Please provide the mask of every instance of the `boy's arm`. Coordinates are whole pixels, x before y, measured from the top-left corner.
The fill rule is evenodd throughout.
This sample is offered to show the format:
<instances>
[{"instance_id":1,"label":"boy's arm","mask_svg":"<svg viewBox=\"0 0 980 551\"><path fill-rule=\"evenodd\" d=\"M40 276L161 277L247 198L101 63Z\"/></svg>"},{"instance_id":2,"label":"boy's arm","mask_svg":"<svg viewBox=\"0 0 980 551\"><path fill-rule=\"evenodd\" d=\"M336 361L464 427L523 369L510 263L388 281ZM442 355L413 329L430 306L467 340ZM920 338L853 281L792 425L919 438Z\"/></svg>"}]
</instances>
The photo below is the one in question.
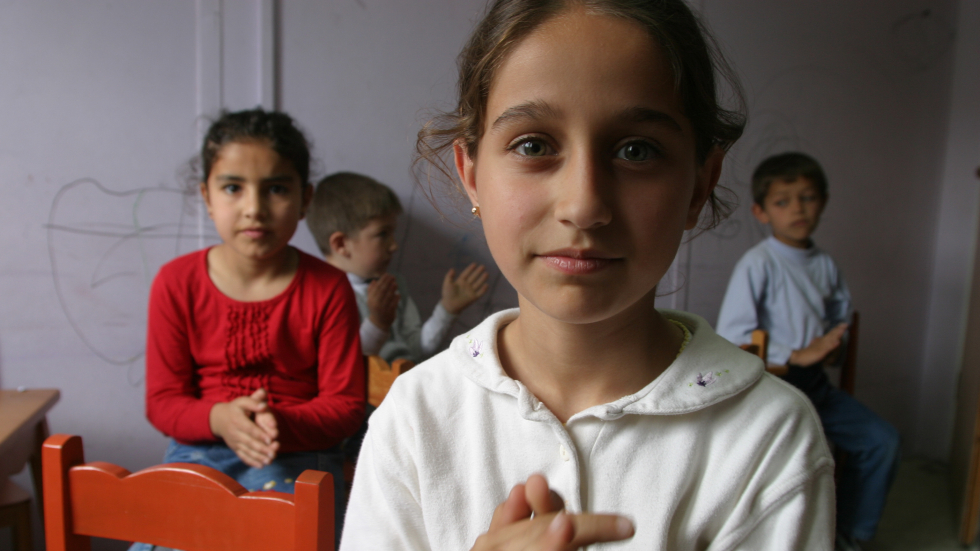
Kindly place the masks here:
<instances>
[{"instance_id":1,"label":"boy's arm","mask_svg":"<svg viewBox=\"0 0 980 551\"><path fill-rule=\"evenodd\" d=\"M359 331L359 335L361 340L362 352L365 356L377 355L389 337L390 332L379 328L367 317L361 323Z\"/></svg>"},{"instance_id":2,"label":"boy's arm","mask_svg":"<svg viewBox=\"0 0 980 551\"><path fill-rule=\"evenodd\" d=\"M446 310L441 303L437 303L432 314L426 322L421 327L420 341L421 347L422 357L426 358L437 352L447 335L457 317Z\"/></svg>"},{"instance_id":3,"label":"boy's arm","mask_svg":"<svg viewBox=\"0 0 980 551\"><path fill-rule=\"evenodd\" d=\"M736 265L731 276L719 313L716 329L716 333L737 345L751 343L751 332L762 327L759 318L759 311L763 306L765 283L765 273L763 269L753 266L748 257L743 257Z\"/></svg>"}]
</instances>

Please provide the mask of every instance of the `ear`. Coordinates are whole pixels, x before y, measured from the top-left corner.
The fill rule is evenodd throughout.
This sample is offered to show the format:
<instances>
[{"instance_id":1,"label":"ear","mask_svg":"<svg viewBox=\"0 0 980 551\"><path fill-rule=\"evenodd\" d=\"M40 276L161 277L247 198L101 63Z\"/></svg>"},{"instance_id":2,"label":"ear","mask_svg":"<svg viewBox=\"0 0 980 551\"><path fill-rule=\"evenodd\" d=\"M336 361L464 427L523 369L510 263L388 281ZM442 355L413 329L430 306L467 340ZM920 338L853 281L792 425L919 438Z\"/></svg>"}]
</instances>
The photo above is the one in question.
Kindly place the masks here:
<instances>
[{"instance_id":1,"label":"ear","mask_svg":"<svg viewBox=\"0 0 980 551\"><path fill-rule=\"evenodd\" d=\"M201 182L199 187L202 198L207 210L209 217L213 219L212 208L209 195L208 186L207 181Z\"/></svg>"},{"instance_id":2,"label":"ear","mask_svg":"<svg viewBox=\"0 0 980 551\"><path fill-rule=\"evenodd\" d=\"M300 219L304 218L306 214L313 197L314 191L314 187L311 183L306 183L303 187L302 191L301 206L300 215Z\"/></svg>"},{"instance_id":3,"label":"ear","mask_svg":"<svg viewBox=\"0 0 980 551\"><path fill-rule=\"evenodd\" d=\"M456 141L453 145L455 164L460 180L471 202L472 206L479 206L479 201L477 193L475 177L475 162L468 154L466 146L461 141Z\"/></svg>"},{"instance_id":4,"label":"ear","mask_svg":"<svg viewBox=\"0 0 980 551\"><path fill-rule=\"evenodd\" d=\"M761 224L766 225L770 224L770 217L761 206L756 203L752 203L752 212L755 217Z\"/></svg>"},{"instance_id":5,"label":"ear","mask_svg":"<svg viewBox=\"0 0 980 551\"><path fill-rule=\"evenodd\" d=\"M328 241L331 251L331 255L337 254L345 257L349 257L349 252L347 246L347 237L343 232L335 231L329 236Z\"/></svg>"},{"instance_id":6,"label":"ear","mask_svg":"<svg viewBox=\"0 0 980 551\"><path fill-rule=\"evenodd\" d=\"M695 187L689 207L685 229L690 230L696 227L702 210L705 204L711 196L718 182L726 150L716 146L709 154L704 163L697 169Z\"/></svg>"}]
</instances>

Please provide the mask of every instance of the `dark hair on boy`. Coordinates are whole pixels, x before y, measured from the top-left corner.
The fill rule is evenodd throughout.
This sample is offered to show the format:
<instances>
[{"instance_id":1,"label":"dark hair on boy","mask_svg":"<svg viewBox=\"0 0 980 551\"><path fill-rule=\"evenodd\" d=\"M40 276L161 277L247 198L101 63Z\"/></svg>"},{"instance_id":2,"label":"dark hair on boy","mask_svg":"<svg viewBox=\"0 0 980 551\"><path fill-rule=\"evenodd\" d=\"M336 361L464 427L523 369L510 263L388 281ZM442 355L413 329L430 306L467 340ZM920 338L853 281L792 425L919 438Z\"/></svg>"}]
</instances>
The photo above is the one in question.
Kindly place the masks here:
<instances>
[{"instance_id":1,"label":"dark hair on boy","mask_svg":"<svg viewBox=\"0 0 980 551\"><path fill-rule=\"evenodd\" d=\"M760 163L753 173L752 178L752 193L754 202L762 208L771 184L776 181L793 182L802 177L811 181L817 189L823 199L828 199L828 189L826 176L820 164L813 158L803 153L797 152L787 152L769 157Z\"/></svg>"},{"instance_id":2,"label":"dark hair on boy","mask_svg":"<svg viewBox=\"0 0 980 551\"><path fill-rule=\"evenodd\" d=\"M318 183L306 218L308 226L323 254L328 256L332 253L329 241L331 235L338 231L351 237L364 228L372 219L402 213L403 209L397 196L391 189L372 178L364 175L350 172L338 172L324 178Z\"/></svg>"},{"instance_id":3,"label":"dark hair on boy","mask_svg":"<svg viewBox=\"0 0 980 551\"><path fill-rule=\"evenodd\" d=\"M544 23L578 6L592 13L620 18L639 24L661 48L673 74L675 89L694 130L697 162L703 165L715 147L727 150L741 135L745 125L744 97L737 77L704 24L683 0L640 1L636 0L495 0L458 58L458 101L456 109L442 114L426 124L418 134L415 165L426 160L451 182L455 182L452 170L442 157L451 150L454 143L462 143L470 157L475 157L485 127L486 107L491 85L497 71L509 53L526 37ZM733 206L713 193L709 199L705 227L714 227L731 212ZM721 104L718 78L727 85L725 89L734 105L730 110Z\"/></svg>"},{"instance_id":4,"label":"dark hair on boy","mask_svg":"<svg viewBox=\"0 0 980 551\"><path fill-rule=\"evenodd\" d=\"M224 145L235 142L264 141L281 157L290 161L304 184L309 182L310 166L310 144L304 134L297 126L293 118L283 112L269 111L259 108L234 112L223 111L217 120L211 124L204 139L200 154L202 173L201 181L206 181L219 152Z\"/></svg>"}]
</instances>

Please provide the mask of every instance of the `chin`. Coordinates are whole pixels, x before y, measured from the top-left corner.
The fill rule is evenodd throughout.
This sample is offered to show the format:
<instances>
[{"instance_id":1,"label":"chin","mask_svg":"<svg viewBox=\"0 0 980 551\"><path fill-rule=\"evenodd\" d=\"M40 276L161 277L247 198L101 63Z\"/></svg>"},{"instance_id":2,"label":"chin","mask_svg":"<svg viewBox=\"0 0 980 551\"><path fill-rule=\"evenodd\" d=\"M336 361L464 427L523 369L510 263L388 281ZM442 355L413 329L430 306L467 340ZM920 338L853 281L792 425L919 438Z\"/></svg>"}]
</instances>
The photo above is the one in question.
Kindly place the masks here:
<instances>
[{"instance_id":1,"label":"chin","mask_svg":"<svg viewBox=\"0 0 980 551\"><path fill-rule=\"evenodd\" d=\"M542 300L527 300L537 309L551 318L564 323L582 325L602 322L613 319L631 309L632 306L638 306L644 302L643 296L633 300L626 297L592 291L588 293L559 293ZM650 308L654 307L650 302Z\"/></svg>"}]
</instances>

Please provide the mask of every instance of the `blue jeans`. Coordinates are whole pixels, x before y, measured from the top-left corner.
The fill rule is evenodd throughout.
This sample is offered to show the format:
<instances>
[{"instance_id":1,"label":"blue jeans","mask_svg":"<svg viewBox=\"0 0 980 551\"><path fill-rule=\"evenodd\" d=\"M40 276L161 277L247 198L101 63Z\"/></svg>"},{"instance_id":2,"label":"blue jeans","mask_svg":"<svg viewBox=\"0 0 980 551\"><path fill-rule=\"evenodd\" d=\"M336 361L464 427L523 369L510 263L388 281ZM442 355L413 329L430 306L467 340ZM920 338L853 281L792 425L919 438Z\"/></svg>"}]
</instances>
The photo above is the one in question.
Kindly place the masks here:
<instances>
[{"instance_id":1,"label":"blue jeans","mask_svg":"<svg viewBox=\"0 0 980 551\"><path fill-rule=\"evenodd\" d=\"M832 386L821 368L791 368L784 380L801 389L812 401L820 418L828 440L846 453L837 484L837 532L861 540L869 540L873 538L884 507L887 495L895 476L900 457L900 437L896 429L850 395Z\"/></svg>"},{"instance_id":2,"label":"blue jeans","mask_svg":"<svg viewBox=\"0 0 980 551\"><path fill-rule=\"evenodd\" d=\"M235 453L222 442L199 445L185 445L172 440L164 455L163 463L190 463L208 466L230 476L249 491L260 491L265 490L294 493L295 480L304 470L311 469L327 472L333 475L335 507L335 545L339 543L339 539L342 529L345 510L345 486L343 472L343 454L339 446L324 451L299 452L279 454L271 464L260 469L250 467L242 462ZM143 543L134 543L128 551L152 551L156 546Z\"/></svg>"}]
</instances>

